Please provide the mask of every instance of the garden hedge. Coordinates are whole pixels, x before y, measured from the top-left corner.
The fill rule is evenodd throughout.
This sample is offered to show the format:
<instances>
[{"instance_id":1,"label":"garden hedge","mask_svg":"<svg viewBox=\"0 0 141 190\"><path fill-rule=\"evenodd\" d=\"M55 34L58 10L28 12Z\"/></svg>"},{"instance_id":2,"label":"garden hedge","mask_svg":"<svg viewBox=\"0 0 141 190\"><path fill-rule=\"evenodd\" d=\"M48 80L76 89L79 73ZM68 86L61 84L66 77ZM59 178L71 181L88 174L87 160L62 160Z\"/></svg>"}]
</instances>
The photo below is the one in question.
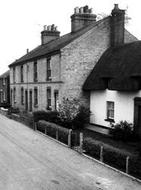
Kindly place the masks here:
<instances>
[{"instance_id":1,"label":"garden hedge","mask_svg":"<svg viewBox=\"0 0 141 190\"><path fill-rule=\"evenodd\" d=\"M90 156L99 160L100 158L100 147L103 146L103 162L107 164L120 170L125 172L126 170L126 157L129 156L129 166L128 171L129 169L129 174L140 179L141 179L141 158L140 156L128 155L124 153L117 149L112 148L112 146L106 145L104 143L100 143L97 141L89 137L88 137L84 139L83 149L87 152L85 153Z\"/></svg>"}]
</instances>

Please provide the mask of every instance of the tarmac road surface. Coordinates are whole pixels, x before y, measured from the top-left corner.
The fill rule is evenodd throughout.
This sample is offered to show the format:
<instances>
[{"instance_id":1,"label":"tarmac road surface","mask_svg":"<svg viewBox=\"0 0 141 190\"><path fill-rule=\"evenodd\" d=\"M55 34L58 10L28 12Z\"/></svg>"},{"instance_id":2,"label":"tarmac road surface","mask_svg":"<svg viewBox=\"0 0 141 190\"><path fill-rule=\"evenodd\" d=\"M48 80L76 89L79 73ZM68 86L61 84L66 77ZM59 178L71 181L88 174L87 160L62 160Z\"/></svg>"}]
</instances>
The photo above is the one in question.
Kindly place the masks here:
<instances>
[{"instance_id":1,"label":"tarmac road surface","mask_svg":"<svg viewBox=\"0 0 141 190\"><path fill-rule=\"evenodd\" d=\"M102 165L88 159L76 152L34 131L30 129L24 125L17 122L9 119L2 115L0 115L0 190L141 190L141 184L137 182Z\"/></svg>"}]
</instances>

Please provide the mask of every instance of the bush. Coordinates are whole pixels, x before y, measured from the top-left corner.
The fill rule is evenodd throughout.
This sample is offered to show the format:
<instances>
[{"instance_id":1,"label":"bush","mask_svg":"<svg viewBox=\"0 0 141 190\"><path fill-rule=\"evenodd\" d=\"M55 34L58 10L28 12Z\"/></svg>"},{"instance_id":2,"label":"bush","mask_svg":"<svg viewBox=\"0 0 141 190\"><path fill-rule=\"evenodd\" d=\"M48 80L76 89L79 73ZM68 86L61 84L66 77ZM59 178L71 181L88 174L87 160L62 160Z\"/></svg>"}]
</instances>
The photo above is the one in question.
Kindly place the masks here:
<instances>
[{"instance_id":1,"label":"bush","mask_svg":"<svg viewBox=\"0 0 141 190\"><path fill-rule=\"evenodd\" d=\"M133 175L133 176L138 178L141 179L141 157L140 159L138 158L130 158L129 161L129 174Z\"/></svg>"},{"instance_id":2,"label":"bush","mask_svg":"<svg viewBox=\"0 0 141 190\"><path fill-rule=\"evenodd\" d=\"M8 110L8 112L9 114L14 113L15 114L20 113L19 108L17 107L10 107Z\"/></svg>"},{"instance_id":3,"label":"bush","mask_svg":"<svg viewBox=\"0 0 141 190\"><path fill-rule=\"evenodd\" d=\"M6 102L2 102L4 103L0 103L0 107L6 108L10 108L10 104Z\"/></svg>"},{"instance_id":4,"label":"bush","mask_svg":"<svg viewBox=\"0 0 141 190\"><path fill-rule=\"evenodd\" d=\"M103 154L103 159L105 163L111 165L111 166L121 170L124 171L125 171L126 167L126 155L123 154L118 151L112 150L112 149L108 147L104 147Z\"/></svg>"},{"instance_id":5,"label":"bush","mask_svg":"<svg viewBox=\"0 0 141 190\"><path fill-rule=\"evenodd\" d=\"M77 129L79 128L83 128L85 123L88 122L90 112L88 108L87 108L83 105L81 103L78 99L68 100L70 99L63 98L63 100L62 104L59 105L58 114L58 116L60 120L60 124L67 128Z\"/></svg>"},{"instance_id":6,"label":"bush","mask_svg":"<svg viewBox=\"0 0 141 190\"><path fill-rule=\"evenodd\" d=\"M91 156L99 160L100 158L100 149L102 145L103 147L103 162L112 166L118 169L120 169L124 171L125 171L126 165L126 156L128 156L115 149L113 149L108 145L103 145L101 142L101 144L93 139L89 137L84 139L84 143L83 147L86 152L86 154Z\"/></svg>"},{"instance_id":7,"label":"bush","mask_svg":"<svg viewBox=\"0 0 141 190\"><path fill-rule=\"evenodd\" d=\"M37 125L37 130L38 128L41 132L45 132L45 127L47 131L47 135L52 136L50 137L56 138L56 131L58 131L58 140L66 144L68 143L68 136L69 130L53 123L48 122L43 120L40 120Z\"/></svg>"},{"instance_id":8,"label":"bush","mask_svg":"<svg viewBox=\"0 0 141 190\"><path fill-rule=\"evenodd\" d=\"M43 120L56 123L59 123L58 112L56 111L47 111L49 112L45 111L35 111L37 112L33 112L33 116L34 122L38 122L39 120Z\"/></svg>"},{"instance_id":9,"label":"bush","mask_svg":"<svg viewBox=\"0 0 141 190\"><path fill-rule=\"evenodd\" d=\"M127 141L131 140L130 141L134 139L133 124L131 123L126 122L128 121L120 121L120 122L112 126L113 127L113 131L112 129L111 134L112 134L114 139L117 140Z\"/></svg>"},{"instance_id":10,"label":"bush","mask_svg":"<svg viewBox=\"0 0 141 190\"><path fill-rule=\"evenodd\" d=\"M87 155L88 153L88 155L93 157L99 160L100 158L100 145L95 141L91 138L87 137L89 138L85 138L83 144L83 148L86 152Z\"/></svg>"}]
</instances>

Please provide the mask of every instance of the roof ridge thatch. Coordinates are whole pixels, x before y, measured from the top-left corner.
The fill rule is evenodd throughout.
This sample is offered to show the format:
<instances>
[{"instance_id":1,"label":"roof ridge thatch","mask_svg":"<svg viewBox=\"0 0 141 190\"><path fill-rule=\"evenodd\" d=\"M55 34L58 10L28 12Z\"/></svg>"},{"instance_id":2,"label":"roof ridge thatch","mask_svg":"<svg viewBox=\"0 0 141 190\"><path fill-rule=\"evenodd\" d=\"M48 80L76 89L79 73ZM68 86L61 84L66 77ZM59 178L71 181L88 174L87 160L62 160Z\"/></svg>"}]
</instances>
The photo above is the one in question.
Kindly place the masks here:
<instances>
[{"instance_id":1,"label":"roof ridge thatch","mask_svg":"<svg viewBox=\"0 0 141 190\"><path fill-rule=\"evenodd\" d=\"M139 90L141 87L140 82L141 84L141 79L140 81L141 75L141 41L135 41L124 45L112 48L107 49L103 54L84 83L83 88L85 90L103 90L107 88L107 89L114 90Z\"/></svg>"}]
</instances>

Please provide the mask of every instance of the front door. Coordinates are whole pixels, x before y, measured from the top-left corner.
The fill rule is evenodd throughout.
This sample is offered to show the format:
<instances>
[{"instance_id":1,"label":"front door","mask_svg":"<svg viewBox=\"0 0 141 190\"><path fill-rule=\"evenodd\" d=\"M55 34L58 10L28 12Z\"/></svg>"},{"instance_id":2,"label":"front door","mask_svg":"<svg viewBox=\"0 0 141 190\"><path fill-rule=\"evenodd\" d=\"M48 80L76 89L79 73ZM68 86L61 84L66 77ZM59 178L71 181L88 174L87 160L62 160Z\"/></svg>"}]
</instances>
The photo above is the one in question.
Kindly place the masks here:
<instances>
[{"instance_id":1,"label":"front door","mask_svg":"<svg viewBox=\"0 0 141 190\"><path fill-rule=\"evenodd\" d=\"M141 98L138 97L134 99L134 128L136 135L139 135L137 136L141 137Z\"/></svg>"},{"instance_id":2,"label":"front door","mask_svg":"<svg viewBox=\"0 0 141 190\"><path fill-rule=\"evenodd\" d=\"M28 92L29 91L25 90L25 110L28 111Z\"/></svg>"},{"instance_id":3,"label":"front door","mask_svg":"<svg viewBox=\"0 0 141 190\"><path fill-rule=\"evenodd\" d=\"M31 113L32 109L32 90L30 90L30 92L29 96L30 100L28 101L30 101L29 110Z\"/></svg>"}]
</instances>

